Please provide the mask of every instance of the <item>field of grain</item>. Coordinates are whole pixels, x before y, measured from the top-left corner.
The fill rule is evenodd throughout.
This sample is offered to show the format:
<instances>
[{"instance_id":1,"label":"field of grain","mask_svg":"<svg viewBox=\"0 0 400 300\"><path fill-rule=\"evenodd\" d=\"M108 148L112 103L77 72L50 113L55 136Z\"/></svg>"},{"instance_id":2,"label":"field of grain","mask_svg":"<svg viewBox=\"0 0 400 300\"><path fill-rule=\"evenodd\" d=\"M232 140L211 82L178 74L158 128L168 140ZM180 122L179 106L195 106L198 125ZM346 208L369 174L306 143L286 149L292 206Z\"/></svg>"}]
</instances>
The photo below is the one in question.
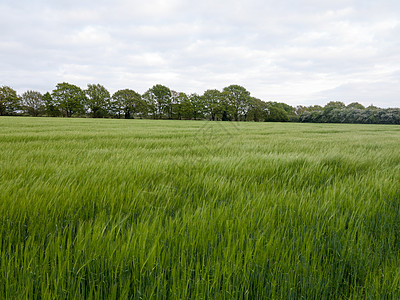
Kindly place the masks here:
<instances>
[{"instance_id":1,"label":"field of grain","mask_svg":"<svg viewBox=\"0 0 400 300\"><path fill-rule=\"evenodd\" d=\"M35 118L1 117L0 122L0 299L127 299L202 299L219 298L232 299L367 298L400 297L400 126L327 124L249 123L189 121Z\"/></svg>"}]
</instances>

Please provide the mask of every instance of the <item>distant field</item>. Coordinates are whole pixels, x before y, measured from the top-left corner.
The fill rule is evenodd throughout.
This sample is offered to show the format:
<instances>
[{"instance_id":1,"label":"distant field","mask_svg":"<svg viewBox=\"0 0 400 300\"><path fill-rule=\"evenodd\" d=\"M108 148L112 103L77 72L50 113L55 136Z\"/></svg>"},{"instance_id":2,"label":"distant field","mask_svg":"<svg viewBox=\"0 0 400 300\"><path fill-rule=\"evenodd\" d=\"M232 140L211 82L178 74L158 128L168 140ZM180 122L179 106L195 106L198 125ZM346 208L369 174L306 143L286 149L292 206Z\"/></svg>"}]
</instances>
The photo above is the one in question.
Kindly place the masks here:
<instances>
[{"instance_id":1,"label":"distant field","mask_svg":"<svg viewBox=\"0 0 400 300\"><path fill-rule=\"evenodd\" d=\"M254 299L391 298L400 298L400 126L368 125L212 122L202 121L176 121L0 117L0 299L62 299L119 298L148 299L152 298L193 299L226 298Z\"/></svg>"}]
</instances>

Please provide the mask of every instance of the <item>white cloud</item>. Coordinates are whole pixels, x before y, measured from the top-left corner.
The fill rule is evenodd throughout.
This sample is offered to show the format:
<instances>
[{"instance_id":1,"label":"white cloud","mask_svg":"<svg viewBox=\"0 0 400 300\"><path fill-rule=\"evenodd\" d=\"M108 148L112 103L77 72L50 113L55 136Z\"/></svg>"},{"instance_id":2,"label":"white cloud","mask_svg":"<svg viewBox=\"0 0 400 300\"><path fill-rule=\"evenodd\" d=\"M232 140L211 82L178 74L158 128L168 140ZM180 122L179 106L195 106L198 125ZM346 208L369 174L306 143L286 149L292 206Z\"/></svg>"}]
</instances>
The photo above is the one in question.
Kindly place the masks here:
<instances>
[{"instance_id":1,"label":"white cloud","mask_svg":"<svg viewBox=\"0 0 400 300\"><path fill-rule=\"evenodd\" d=\"M236 0L204 1L165 0L69 1L13 1L5 0L0 5L0 56L0 84L13 86L21 93L28 89L36 89L44 92L53 89L57 82L70 81L84 88L89 83L102 83L112 92L122 88L130 87L142 93L154 84L161 83L179 91L200 93L209 88L222 88L230 84L241 84L251 91L253 96L266 100L280 100L293 105L302 104L323 104L328 100L338 99L344 101L364 98L368 102L373 100L375 105L390 106L400 106L398 98L400 73L400 3L394 0L372 1L350 0L323 1L311 0L296 0L274 1L250 0L245 2Z\"/></svg>"},{"instance_id":2,"label":"white cloud","mask_svg":"<svg viewBox=\"0 0 400 300\"><path fill-rule=\"evenodd\" d=\"M111 36L107 33L107 29L102 27L88 26L74 32L67 37L69 43L80 46L81 47L86 46L90 46L94 47L99 46L109 46L112 42Z\"/></svg>"}]
</instances>

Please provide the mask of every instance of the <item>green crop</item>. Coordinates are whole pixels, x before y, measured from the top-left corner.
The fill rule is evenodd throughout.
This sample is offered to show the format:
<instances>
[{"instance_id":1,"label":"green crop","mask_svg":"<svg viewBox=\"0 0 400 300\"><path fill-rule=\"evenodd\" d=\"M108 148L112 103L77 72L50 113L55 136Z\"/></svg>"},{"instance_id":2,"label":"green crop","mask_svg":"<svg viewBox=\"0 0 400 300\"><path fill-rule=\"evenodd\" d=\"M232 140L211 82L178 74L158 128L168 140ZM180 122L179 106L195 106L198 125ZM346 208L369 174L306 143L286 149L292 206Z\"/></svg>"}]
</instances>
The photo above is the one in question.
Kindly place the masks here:
<instances>
[{"instance_id":1,"label":"green crop","mask_svg":"<svg viewBox=\"0 0 400 300\"><path fill-rule=\"evenodd\" d=\"M237 299L253 299L400 298L400 126L369 125L264 123L241 123L194 121L26 118L2 117L0 121L0 299Z\"/></svg>"}]
</instances>

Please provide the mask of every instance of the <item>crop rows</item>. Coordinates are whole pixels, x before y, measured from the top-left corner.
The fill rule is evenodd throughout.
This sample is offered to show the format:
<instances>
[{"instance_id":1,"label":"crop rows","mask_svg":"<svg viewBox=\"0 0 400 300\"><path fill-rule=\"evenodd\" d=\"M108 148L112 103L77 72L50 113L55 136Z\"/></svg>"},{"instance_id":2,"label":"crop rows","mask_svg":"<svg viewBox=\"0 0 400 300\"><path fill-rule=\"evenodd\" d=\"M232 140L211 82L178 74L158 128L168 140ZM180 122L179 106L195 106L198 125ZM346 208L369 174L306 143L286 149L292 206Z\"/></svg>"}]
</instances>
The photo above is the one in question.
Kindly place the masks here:
<instances>
[{"instance_id":1,"label":"crop rows","mask_svg":"<svg viewBox=\"0 0 400 300\"><path fill-rule=\"evenodd\" d=\"M127 299L187 299L232 298L249 299L398 298L400 294L400 126L377 125L250 123L152 120L68 119L1 117L0 122L0 298L5 299Z\"/></svg>"}]
</instances>

